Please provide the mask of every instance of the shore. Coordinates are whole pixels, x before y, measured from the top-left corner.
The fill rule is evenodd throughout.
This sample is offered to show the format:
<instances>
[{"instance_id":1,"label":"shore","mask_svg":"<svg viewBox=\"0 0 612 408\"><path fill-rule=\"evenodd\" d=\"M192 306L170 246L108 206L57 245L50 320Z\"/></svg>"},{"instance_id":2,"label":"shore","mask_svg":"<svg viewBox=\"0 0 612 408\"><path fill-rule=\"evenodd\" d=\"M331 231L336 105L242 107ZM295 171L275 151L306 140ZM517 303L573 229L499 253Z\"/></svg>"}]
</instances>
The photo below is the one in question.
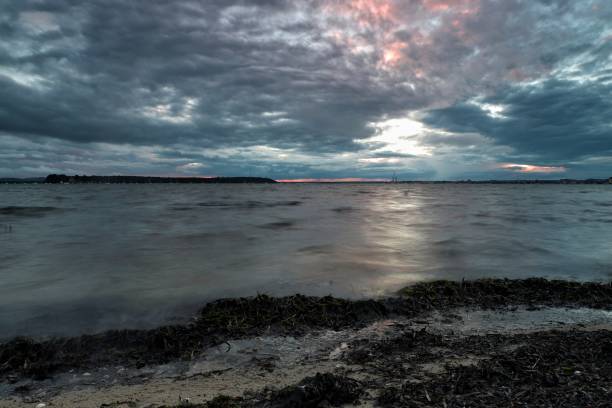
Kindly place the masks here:
<instances>
[{"instance_id":1,"label":"shore","mask_svg":"<svg viewBox=\"0 0 612 408\"><path fill-rule=\"evenodd\" d=\"M560 407L605 407L612 398L612 285L541 280L487 280L464 282L439 281L419 284L400 290L396 296L382 299L351 301L329 297L296 296L277 298L261 295L252 298L226 299L207 304L188 326L166 326L151 330L124 330L71 338L37 340L18 338L0 345L0 407L38 406L69 407L165 407L182 406L223 407L308 407L341 406L424 407L495 407L499 406Z\"/></svg>"}]
</instances>

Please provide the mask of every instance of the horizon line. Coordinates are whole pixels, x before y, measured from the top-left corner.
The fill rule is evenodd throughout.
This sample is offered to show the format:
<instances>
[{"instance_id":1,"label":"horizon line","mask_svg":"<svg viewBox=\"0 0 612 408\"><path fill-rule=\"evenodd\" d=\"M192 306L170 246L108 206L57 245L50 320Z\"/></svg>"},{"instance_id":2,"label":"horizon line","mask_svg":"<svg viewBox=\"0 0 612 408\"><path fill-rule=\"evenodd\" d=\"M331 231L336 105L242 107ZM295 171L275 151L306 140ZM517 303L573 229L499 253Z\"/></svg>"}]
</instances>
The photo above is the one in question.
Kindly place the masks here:
<instances>
[{"instance_id":1,"label":"horizon line","mask_svg":"<svg viewBox=\"0 0 612 408\"><path fill-rule=\"evenodd\" d=\"M104 176L94 175L77 175L67 177L121 177L166 178L174 178L179 179L183 178L202 179L225 178L237 178L268 179L280 183L375 183L430 182L434 183L439 182L489 182L494 181L505 182L538 181L561 181L565 180L572 181L603 180L612 180L612 177L608 176L583 178L512 178L496 179L492 178L460 179L433 179L429 180L423 179L405 179L373 177L372 178L362 177L348 177L332 178L328 177L316 178L274 179L276 178L257 176L234 176L202 175L178 175L174 176L164 175L134 175L116 174ZM0 180L25 180L44 179L51 175L66 176L63 174L58 174L54 173L46 176L30 176L22 177L0 176Z\"/></svg>"}]
</instances>

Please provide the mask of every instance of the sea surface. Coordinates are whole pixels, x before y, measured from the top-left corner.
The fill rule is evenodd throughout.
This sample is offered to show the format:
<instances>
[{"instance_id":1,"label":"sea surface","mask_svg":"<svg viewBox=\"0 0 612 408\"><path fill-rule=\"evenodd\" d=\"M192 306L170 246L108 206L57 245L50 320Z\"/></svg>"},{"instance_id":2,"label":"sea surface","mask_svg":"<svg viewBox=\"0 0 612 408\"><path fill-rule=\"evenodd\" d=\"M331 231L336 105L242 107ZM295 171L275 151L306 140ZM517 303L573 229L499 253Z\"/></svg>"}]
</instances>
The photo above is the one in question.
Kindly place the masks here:
<instances>
[{"instance_id":1,"label":"sea surface","mask_svg":"<svg viewBox=\"0 0 612 408\"><path fill-rule=\"evenodd\" d=\"M142 328L180 321L209 300L262 293L278 295L297 293L358 298L389 294L407 284L423 280L492 277L518 278L536 276L587 281L610 281L612 277L612 186L592 185L316 184L154 185L0 185L0 339L20 335L50 336L90 333L112 328Z\"/></svg>"}]
</instances>

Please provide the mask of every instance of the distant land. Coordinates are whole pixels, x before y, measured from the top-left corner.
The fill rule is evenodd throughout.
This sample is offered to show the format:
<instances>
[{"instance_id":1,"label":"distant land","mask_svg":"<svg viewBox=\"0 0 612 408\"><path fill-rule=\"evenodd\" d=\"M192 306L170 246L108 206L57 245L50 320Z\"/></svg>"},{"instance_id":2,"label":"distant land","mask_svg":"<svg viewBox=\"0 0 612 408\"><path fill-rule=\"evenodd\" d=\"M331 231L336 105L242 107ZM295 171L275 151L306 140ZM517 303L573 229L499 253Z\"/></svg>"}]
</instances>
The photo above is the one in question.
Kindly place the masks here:
<instances>
[{"instance_id":1,"label":"distant land","mask_svg":"<svg viewBox=\"0 0 612 408\"><path fill-rule=\"evenodd\" d=\"M220 184L227 183L231 184L250 183L279 183L271 178L253 177L164 177L142 176L123 176L119 175L109 176L91 176L79 175L69 176L61 174L52 174L45 177L17 178L0 178L0 184L29 184L36 183L59 184L154 184L167 183L190 184ZM491 180L472 180L438 181L401 180L393 181L365 181L360 183L383 183L406 184L608 184L612 185L612 177L607 178L541 180L537 179ZM307 183L316 183L316 181L310 181Z\"/></svg>"},{"instance_id":2,"label":"distant land","mask_svg":"<svg viewBox=\"0 0 612 408\"><path fill-rule=\"evenodd\" d=\"M44 179L44 183L51 184L58 184L62 183L69 184L142 184L165 183L200 184L208 183L212 184L221 183L228 183L232 184L241 183L277 183L273 179L257 177L161 177L139 176L84 176L75 175L73 176L51 174Z\"/></svg>"}]
</instances>

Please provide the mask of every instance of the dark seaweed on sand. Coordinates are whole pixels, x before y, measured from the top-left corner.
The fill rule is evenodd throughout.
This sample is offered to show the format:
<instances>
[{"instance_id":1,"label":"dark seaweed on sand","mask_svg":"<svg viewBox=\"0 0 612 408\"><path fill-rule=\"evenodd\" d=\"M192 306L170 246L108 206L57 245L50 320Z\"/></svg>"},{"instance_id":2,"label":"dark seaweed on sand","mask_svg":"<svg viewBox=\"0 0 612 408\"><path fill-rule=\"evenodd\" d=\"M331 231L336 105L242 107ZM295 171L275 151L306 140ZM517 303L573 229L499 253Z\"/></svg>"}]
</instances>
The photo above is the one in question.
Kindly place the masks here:
<instances>
[{"instance_id":1,"label":"dark seaweed on sand","mask_svg":"<svg viewBox=\"0 0 612 408\"><path fill-rule=\"evenodd\" d=\"M448 344L458 354L480 354L488 357L475 364L447 366L444 372L427 379L405 381L401 386L384 387L378 398L378 405L384 407L406 407L410 408L431 407L457 408L462 407L561 407L565 408L584 407L610 407L612 403L612 331L601 330L592 332L560 331L545 332L511 336L496 335L490 336L475 336ZM409 360L399 349L387 348L384 353L376 353L379 367L384 367L386 362L400 359ZM395 373L381 372L376 369L383 380L403 378Z\"/></svg>"},{"instance_id":2,"label":"dark seaweed on sand","mask_svg":"<svg viewBox=\"0 0 612 408\"><path fill-rule=\"evenodd\" d=\"M395 303L398 312L408 314L421 310L442 309L471 306L486 308L496 308L511 305L586 307L601 309L608 309L612 307L612 283L586 283L538 278L516 280L504 279L482 279L471 281L437 281L421 283L404 288L399 292L400 298Z\"/></svg>"},{"instance_id":3,"label":"dark seaweed on sand","mask_svg":"<svg viewBox=\"0 0 612 408\"><path fill-rule=\"evenodd\" d=\"M200 404L186 404L175 407L187 406L193 408L296 408L339 407L351 403L356 403L363 394L363 386L360 382L350 378L329 373L318 373L314 376L305 378L297 384L278 390L259 393L249 398L234 398L226 396L219 396L206 403Z\"/></svg>"},{"instance_id":4,"label":"dark seaweed on sand","mask_svg":"<svg viewBox=\"0 0 612 408\"><path fill-rule=\"evenodd\" d=\"M262 330L272 329L276 332L298 334L314 329L324 329L328 328L336 330L356 325L387 315L387 310L382 303L372 300L350 301L329 296L323 297L311 297L300 295L276 298L265 295L259 295L252 298L226 299L216 301L208 304L202 309L198 323L207 327L213 327L221 334L234 336L256 334Z\"/></svg>"},{"instance_id":5,"label":"dark seaweed on sand","mask_svg":"<svg viewBox=\"0 0 612 408\"><path fill-rule=\"evenodd\" d=\"M307 377L295 385L286 387L278 391L274 391L263 398L245 403L243 406L249 406L265 408L283 408L287 407L302 408L313 408L323 406L332 406L337 407L345 404L357 402L361 395L363 395L363 386L360 382L350 378L329 373L318 373L312 377Z\"/></svg>"},{"instance_id":6,"label":"dark seaweed on sand","mask_svg":"<svg viewBox=\"0 0 612 408\"><path fill-rule=\"evenodd\" d=\"M518 305L584 306L609 309L612 305L612 285L607 284L548 281L544 279L506 280L488 279L468 282L455 282L441 281L418 284L402 290L400 296L388 299L352 301L330 297L313 297L298 295L276 298L264 295L249 298L225 299L207 304L192 323L184 325L165 326L149 330L117 330L71 338L55 338L41 341L24 338L17 338L0 345L0 377L14 382L22 377L45 378L56 372L77 368L81 369L117 365L135 367L165 363L176 360L189 360L199 357L207 348L234 339L264 334L299 335L318 329L339 329L362 326L372 321L391 314L413 317L430 310L446 310L459 306L474 306L490 308Z\"/></svg>"},{"instance_id":7,"label":"dark seaweed on sand","mask_svg":"<svg viewBox=\"0 0 612 408\"><path fill-rule=\"evenodd\" d=\"M139 367L152 364L160 364L180 359L187 360L197 357L203 350L228 340L267 333L274 334L301 334L312 329L340 329L361 324L386 315L386 308L374 300L350 301L329 296L320 298L298 295L279 298L259 295L252 298L228 299L220 300L207 304L194 322L188 325L165 326L150 330L116 330L94 335L86 335L70 338L57 338L41 341L25 338L17 338L0 345L0 376L16 379L22 376L43 379L58 371L74 368L87 368L108 365L119 365Z\"/></svg>"}]
</instances>

